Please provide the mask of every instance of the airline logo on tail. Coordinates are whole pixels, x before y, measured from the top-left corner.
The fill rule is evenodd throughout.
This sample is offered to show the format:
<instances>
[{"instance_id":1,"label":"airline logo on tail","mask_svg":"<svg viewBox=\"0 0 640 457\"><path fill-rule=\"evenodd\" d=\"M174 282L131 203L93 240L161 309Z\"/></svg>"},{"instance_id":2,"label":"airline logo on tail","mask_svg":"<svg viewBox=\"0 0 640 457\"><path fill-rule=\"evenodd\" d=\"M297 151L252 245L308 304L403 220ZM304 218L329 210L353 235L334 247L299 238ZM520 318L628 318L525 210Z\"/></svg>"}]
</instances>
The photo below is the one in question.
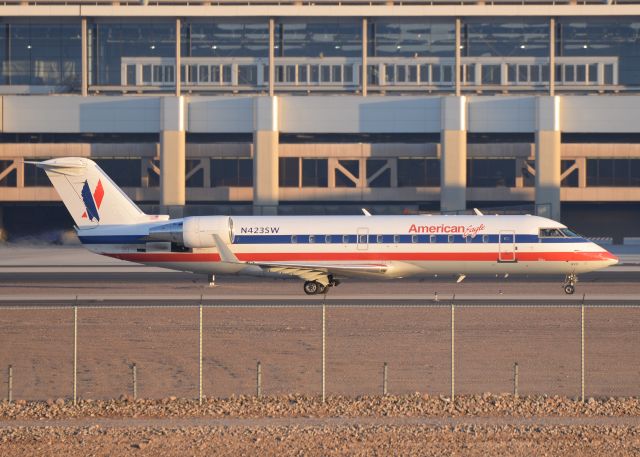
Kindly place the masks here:
<instances>
[{"instance_id":1,"label":"airline logo on tail","mask_svg":"<svg viewBox=\"0 0 640 457\"><path fill-rule=\"evenodd\" d=\"M101 205L102 200L104 196L104 190L100 179L93 193L91 191L87 180L85 180L81 193L82 198L85 206L85 211L82 216L82 218L87 218L91 221L95 220L99 222L100 218L98 211Z\"/></svg>"}]
</instances>

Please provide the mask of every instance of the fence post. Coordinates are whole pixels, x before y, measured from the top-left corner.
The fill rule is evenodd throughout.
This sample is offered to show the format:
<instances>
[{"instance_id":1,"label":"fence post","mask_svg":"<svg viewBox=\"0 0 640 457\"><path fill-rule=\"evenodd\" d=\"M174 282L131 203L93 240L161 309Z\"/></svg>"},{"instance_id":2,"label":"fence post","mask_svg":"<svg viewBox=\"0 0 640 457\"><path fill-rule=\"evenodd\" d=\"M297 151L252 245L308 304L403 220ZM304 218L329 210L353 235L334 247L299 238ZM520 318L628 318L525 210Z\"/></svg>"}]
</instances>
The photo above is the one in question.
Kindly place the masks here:
<instances>
[{"instance_id":1,"label":"fence post","mask_svg":"<svg viewBox=\"0 0 640 457\"><path fill-rule=\"evenodd\" d=\"M77 295L76 297L76 304L74 307L74 335L73 352L74 350L73 359L73 404L76 405L77 403L77 313L78 309L77 304Z\"/></svg>"},{"instance_id":2,"label":"fence post","mask_svg":"<svg viewBox=\"0 0 640 457\"><path fill-rule=\"evenodd\" d=\"M13 385L13 369L12 365L8 365L8 402L11 403L13 398L12 383Z\"/></svg>"},{"instance_id":3,"label":"fence post","mask_svg":"<svg viewBox=\"0 0 640 457\"><path fill-rule=\"evenodd\" d=\"M453 404L455 395L455 306L453 301L456 299L454 294L451 306L451 396L452 408Z\"/></svg>"},{"instance_id":4,"label":"fence post","mask_svg":"<svg viewBox=\"0 0 640 457\"><path fill-rule=\"evenodd\" d=\"M132 363L132 377L133 393L133 397L135 401L137 398L137 368L136 363Z\"/></svg>"},{"instance_id":5,"label":"fence post","mask_svg":"<svg viewBox=\"0 0 640 457\"><path fill-rule=\"evenodd\" d=\"M513 393L514 391L514 397L518 397L519 393L518 391L519 383L519 366L517 362L514 365L514 388Z\"/></svg>"},{"instance_id":6,"label":"fence post","mask_svg":"<svg viewBox=\"0 0 640 457\"><path fill-rule=\"evenodd\" d=\"M256 396L261 399L262 391L262 377L261 362L259 361L257 362L256 373Z\"/></svg>"},{"instance_id":7,"label":"fence post","mask_svg":"<svg viewBox=\"0 0 640 457\"><path fill-rule=\"evenodd\" d=\"M584 402L585 400L585 305L584 303L585 297L584 293L581 306L581 401Z\"/></svg>"},{"instance_id":8,"label":"fence post","mask_svg":"<svg viewBox=\"0 0 640 457\"><path fill-rule=\"evenodd\" d=\"M386 396L388 392L388 366L387 362L384 362L383 367L383 396Z\"/></svg>"},{"instance_id":9,"label":"fence post","mask_svg":"<svg viewBox=\"0 0 640 457\"><path fill-rule=\"evenodd\" d=\"M202 295L201 297L199 312L199 404L202 405L203 399L203 344L203 314Z\"/></svg>"},{"instance_id":10,"label":"fence post","mask_svg":"<svg viewBox=\"0 0 640 457\"><path fill-rule=\"evenodd\" d=\"M327 302L323 301L322 312L322 403L325 403L326 395L326 374L325 370L326 366L326 303Z\"/></svg>"}]
</instances>

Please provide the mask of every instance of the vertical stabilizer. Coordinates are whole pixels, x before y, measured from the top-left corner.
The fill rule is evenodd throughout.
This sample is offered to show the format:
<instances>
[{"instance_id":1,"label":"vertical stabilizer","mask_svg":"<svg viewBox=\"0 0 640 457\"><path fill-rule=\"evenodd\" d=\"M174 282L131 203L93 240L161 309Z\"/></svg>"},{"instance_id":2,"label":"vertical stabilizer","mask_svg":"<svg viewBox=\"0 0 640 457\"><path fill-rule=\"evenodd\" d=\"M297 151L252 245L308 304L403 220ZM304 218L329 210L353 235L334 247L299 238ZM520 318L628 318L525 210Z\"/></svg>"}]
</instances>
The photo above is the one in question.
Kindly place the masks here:
<instances>
[{"instance_id":1,"label":"vertical stabilizer","mask_svg":"<svg viewBox=\"0 0 640 457\"><path fill-rule=\"evenodd\" d=\"M106 174L96 163L89 159L69 157L71 158L57 158L42 162L30 162L43 169L46 173L78 227L83 228L100 225L124 225L138 223L149 220L149 216L142 212L138 207Z\"/></svg>"}]
</instances>

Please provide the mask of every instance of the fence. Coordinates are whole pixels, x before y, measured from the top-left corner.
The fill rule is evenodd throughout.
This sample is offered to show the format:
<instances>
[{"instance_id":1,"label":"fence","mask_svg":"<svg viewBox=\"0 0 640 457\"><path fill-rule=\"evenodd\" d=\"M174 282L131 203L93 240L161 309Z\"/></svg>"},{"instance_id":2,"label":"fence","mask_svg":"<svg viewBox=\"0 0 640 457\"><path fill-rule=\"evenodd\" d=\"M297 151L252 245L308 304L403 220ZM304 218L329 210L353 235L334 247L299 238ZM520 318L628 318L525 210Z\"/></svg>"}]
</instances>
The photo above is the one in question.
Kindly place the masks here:
<instances>
[{"instance_id":1,"label":"fence","mask_svg":"<svg viewBox=\"0 0 640 457\"><path fill-rule=\"evenodd\" d=\"M192 398L301 393L312 395L406 394L416 392L447 396L488 392L503 393L565 395L575 397L640 395L638 349L640 345L640 306L475 306L445 303L420 306L343 306L337 305L251 306L11 307L0 308L0 359L6 391L0 396L11 399L84 398L113 398L124 394L148 398L175 396Z\"/></svg>"}]
</instances>

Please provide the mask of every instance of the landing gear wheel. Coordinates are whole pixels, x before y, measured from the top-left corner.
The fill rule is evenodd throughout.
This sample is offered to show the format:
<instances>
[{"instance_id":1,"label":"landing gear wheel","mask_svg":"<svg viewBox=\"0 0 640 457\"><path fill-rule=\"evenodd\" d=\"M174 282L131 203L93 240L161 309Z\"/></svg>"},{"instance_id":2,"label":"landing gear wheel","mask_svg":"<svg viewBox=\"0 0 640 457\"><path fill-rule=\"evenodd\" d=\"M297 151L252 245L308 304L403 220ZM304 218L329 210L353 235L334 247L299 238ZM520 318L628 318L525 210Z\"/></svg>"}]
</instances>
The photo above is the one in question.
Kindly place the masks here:
<instances>
[{"instance_id":1,"label":"landing gear wheel","mask_svg":"<svg viewBox=\"0 0 640 457\"><path fill-rule=\"evenodd\" d=\"M563 285L564 292L569 295L573 294L575 291L575 286L577 282L578 278L575 274L570 274L566 276L565 281Z\"/></svg>"},{"instance_id":2,"label":"landing gear wheel","mask_svg":"<svg viewBox=\"0 0 640 457\"><path fill-rule=\"evenodd\" d=\"M315 281L306 281L304 284L304 292L308 295L312 295L321 293L325 290L323 285Z\"/></svg>"}]
</instances>

